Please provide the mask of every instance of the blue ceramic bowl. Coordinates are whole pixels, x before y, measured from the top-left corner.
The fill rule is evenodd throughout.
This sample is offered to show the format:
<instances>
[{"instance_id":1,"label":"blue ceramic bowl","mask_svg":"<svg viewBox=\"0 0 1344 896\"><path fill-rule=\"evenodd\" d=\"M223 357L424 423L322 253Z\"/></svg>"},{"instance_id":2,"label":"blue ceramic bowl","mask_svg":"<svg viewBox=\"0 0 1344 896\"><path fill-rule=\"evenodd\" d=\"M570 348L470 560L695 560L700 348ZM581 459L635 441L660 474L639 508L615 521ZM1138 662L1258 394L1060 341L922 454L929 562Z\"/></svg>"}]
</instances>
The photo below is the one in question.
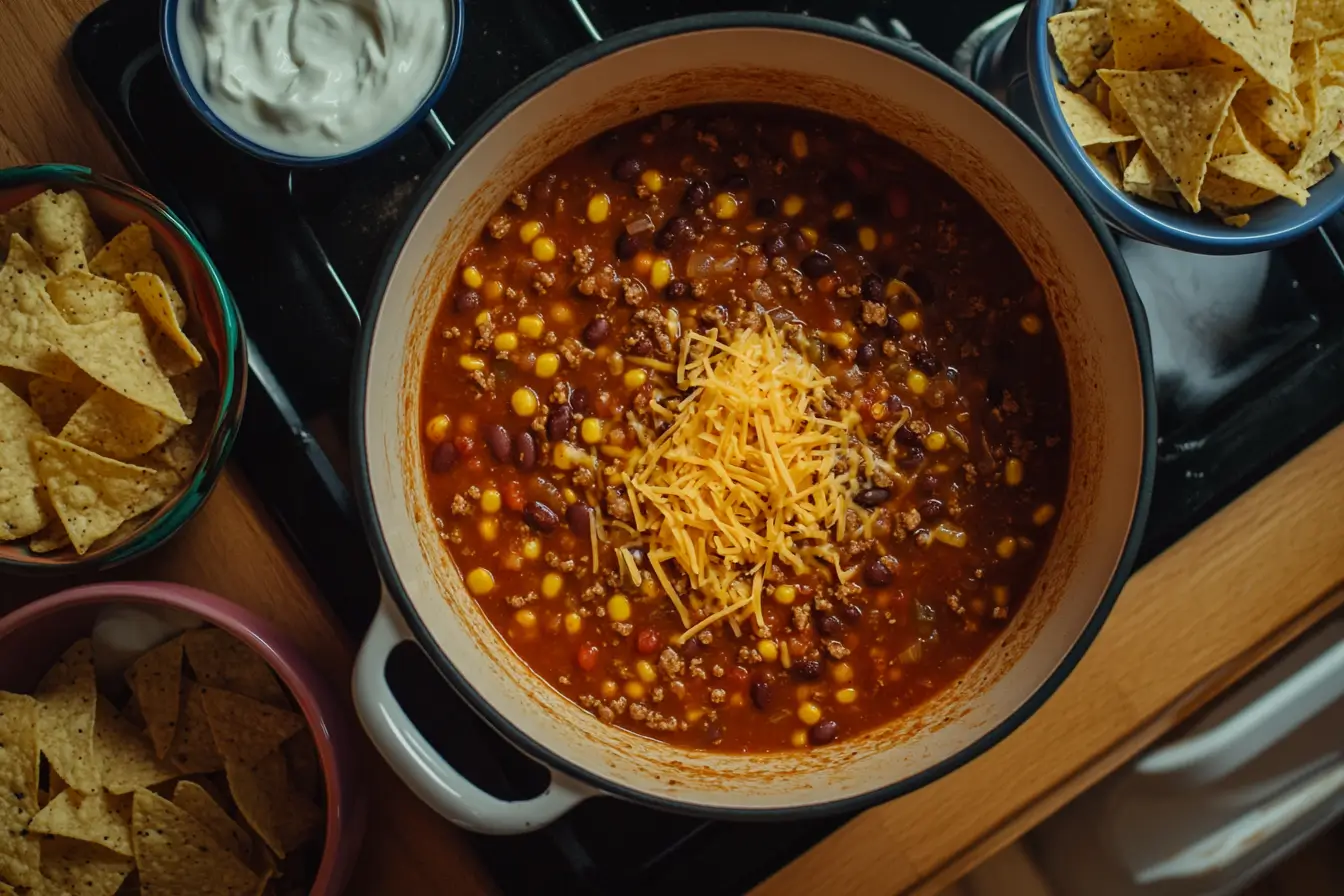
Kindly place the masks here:
<instances>
[{"instance_id":1,"label":"blue ceramic bowl","mask_svg":"<svg viewBox=\"0 0 1344 896\"><path fill-rule=\"evenodd\" d=\"M200 118L228 143L262 160L290 167L312 167L327 166L359 159L377 152L399 138L422 121L441 97L458 64L464 37L464 0L441 0L448 9L448 44L443 63L434 86L417 107L398 125L376 141L351 151L321 156L296 155L267 148L240 134L215 114L197 88L183 60L177 26L179 7L195 0L163 0L159 22L161 46L171 75L186 102Z\"/></svg>"},{"instance_id":2,"label":"blue ceramic bowl","mask_svg":"<svg viewBox=\"0 0 1344 896\"><path fill-rule=\"evenodd\" d=\"M1055 56L1047 28L1048 17L1072 7L1070 0L1031 0L1018 27L1026 27L1026 69L1030 91L1017 91L1009 104L1039 132L1111 224L1130 235L1149 242L1199 254L1241 254L1267 250L1303 236L1344 208L1344 170L1340 167L1315 186L1305 208L1281 197L1250 210L1250 222L1241 229L1225 225L1216 216L1170 209L1133 196L1112 185L1097 170L1082 147L1073 139L1053 92L1053 82L1068 83ZM1020 108L1028 95L1032 109Z\"/></svg>"},{"instance_id":3,"label":"blue ceramic bowl","mask_svg":"<svg viewBox=\"0 0 1344 896\"><path fill-rule=\"evenodd\" d=\"M60 192L75 189L83 195L98 225L108 237L127 224L141 221L151 230L155 248L163 258L203 334L201 348L215 375L214 414L199 464L176 496L161 506L128 536L96 544L82 556L69 546L46 554L31 554L24 540L0 543L0 572L68 574L101 570L130 561L163 544L202 507L220 475L241 422L247 379L246 341L239 312L221 276L199 241L173 212L154 197L133 186L77 166L46 164L0 170L0 212L11 208L48 188Z\"/></svg>"}]
</instances>

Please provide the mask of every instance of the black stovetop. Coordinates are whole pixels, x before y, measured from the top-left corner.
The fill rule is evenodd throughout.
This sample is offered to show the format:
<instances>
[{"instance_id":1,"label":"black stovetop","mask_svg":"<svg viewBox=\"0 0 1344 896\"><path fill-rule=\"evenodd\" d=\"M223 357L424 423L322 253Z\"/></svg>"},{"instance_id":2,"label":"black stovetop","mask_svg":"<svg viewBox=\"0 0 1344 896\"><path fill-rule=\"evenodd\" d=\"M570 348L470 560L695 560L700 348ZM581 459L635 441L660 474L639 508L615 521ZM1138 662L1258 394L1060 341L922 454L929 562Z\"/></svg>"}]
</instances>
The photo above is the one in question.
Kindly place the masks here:
<instances>
[{"instance_id":1,"label":"black stovetop","mask_svg":"<svg viewBox=\"0 0 1344 896\"><path fill-rule=\"evenodd\" d=\"M348 491L347 432L351 363L362 311L385 244L450 141L504 92L549 61L596 38L649 22L728 6L816 14L887 30L898 17L923 46L946 60L976 24L998 12L1005 0L962 0L955 8L910 0L730 2L679 0L674 10L643 0L467 0L466 39L459 69L436 111L443 130L425 125L374 157L329 170L289 170L260 162L231 148L200 123L177 94L158 49L155 0L108 0L79 25L69 45L76 76L133 173L198 231L238 301L250 340L251 387L235 456L353 638L363 633L377 603L377 577ZM1344 218L1337 217L1323 229L1276 253L1222 259L1195 257L1132 242L1123 248L1151 320L1159 390L1159 453L1157 479L1141 560L1152 558L1344 417L1344 273L1337 247L1344 247ZM709 822L657 812L612 800L591 800L548 829L518 838L473 838L505 892L696 893L712 896L742 892L780 867L846 819L768 824ZM485 788L505 796L535 794L546 775L497 737L446 687L418 649L404 644L394 655L388 675L410 714L434 745Z\"/></svg>"}]
</instances>

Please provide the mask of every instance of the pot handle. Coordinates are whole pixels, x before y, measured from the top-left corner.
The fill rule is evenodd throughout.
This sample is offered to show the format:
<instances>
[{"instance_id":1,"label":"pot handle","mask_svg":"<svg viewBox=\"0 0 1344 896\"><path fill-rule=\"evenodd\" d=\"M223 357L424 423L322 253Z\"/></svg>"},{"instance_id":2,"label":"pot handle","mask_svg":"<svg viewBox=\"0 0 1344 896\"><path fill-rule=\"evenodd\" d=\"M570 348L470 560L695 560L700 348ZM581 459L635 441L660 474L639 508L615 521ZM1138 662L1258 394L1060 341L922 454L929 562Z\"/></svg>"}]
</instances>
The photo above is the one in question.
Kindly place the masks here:
<instances>
[{"instance_id":1,"label":"pot handle","mask_svg":"<svg viewBox=\"0 0 1344 896\"><path fill-rule=\"evenodd\" d=\"M597 792L550 769L551 781L546 790L534 798L517 801L501 800L478 788L449 763L427 741L406 714L387 683L385 671L390 652L402 642L414 639L384 586L379 609L359 651L353 672L353 693L357 713L378 751L407 786L439 815L472 832L487 834L520 834L543 827Z\"/></svg>"}]
</instances>

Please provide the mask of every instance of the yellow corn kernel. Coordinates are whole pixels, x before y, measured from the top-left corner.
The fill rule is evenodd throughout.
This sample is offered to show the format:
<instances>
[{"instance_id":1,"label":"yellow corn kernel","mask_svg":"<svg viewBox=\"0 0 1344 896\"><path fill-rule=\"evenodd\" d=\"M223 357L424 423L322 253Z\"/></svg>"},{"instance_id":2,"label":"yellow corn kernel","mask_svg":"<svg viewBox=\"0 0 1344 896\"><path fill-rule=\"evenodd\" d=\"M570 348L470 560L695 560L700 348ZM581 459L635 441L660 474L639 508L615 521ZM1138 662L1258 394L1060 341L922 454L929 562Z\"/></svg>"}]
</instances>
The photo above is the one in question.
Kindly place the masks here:
<instances>
[{"instance_id":1,"label":"yellow corn kernel","mask_svg":"<svg viewBox=\"0 0 1344 896\"><path fill-rule=\"evenodd\" d=\"M540 237L531 243L531 251L534 258L539 261L544 262L549 262L554 260L557 254L557 248L555 242L549 237Z\"/></svg>"},{"instance_id":2,"label":"yellow corn kernel","mask_svg":"<svg viewBox=\"0 0 1344 896\"><path fill-rule=\"evenodd\" d=\"M915 395L920 395L924 394L928 386L928 379L926 375L917 370L912 370L908 372L906 379L906 384Z\"/></svg>"},{"instance_id":3,"label":"yellow corn kernel","mask_svg":"<svg viewBox=\"0 0 1344 896\"><path fill-rule=\"evenodd\" d=\"M553 321L558 324L565 325L573 322L573 308L566 302L559 302L551 307L550 314Z\"/></svg>"},{"instance_id":4,"label":"yellow corn kernel","mask_svg":"<svg viewBox=\"0 0 1344 896\"><path fill-rule=\"evenodd\" d=\"M865 251L873 251L877 248L878 242L878 237L875 230L872 227L864 226L859 228L858 233L858 238L861 248Z\"/></svg>"},{"instance_id":5,"label":"yellow corn kernel","mask_svg":"<svg viewBox=\"0 0 1344 896\"><path fill-rule=\"evenodd\" d=\"M774 600L783 605L791 605L796 598L797 594L795 586L786 584L777 586L773 593Z\"/></svg>"},{"instance_id":6,"label":"yellow corn kernel","mask_svg":"<svg viewBox=\"0 0 1344 896\"><path fill-rule=\"evenodd\" d=\"M735 196L729 193L720 193L714 197L712 204L715 216L719 219L726 220L736 217L738 210L738 202Z\"/></svg>"},{"instance_id":7,"label":"yellow corn kernel","mask_svg":"<svg viewBox=\"0 0 1344 896\"><path fill-rule=\"evenodd\" d=\"M494 346L497 351L512 351L517 349L519 344L518 334L510 331L505 331L496 335L494 339Z\"/></svg>"},{"instance_id":8,"label":"yellow corn kernel","mask_svg":"<svg viewBox=\"0 0 1344 896\"><path fill-rule=\"evenodd\" d=\"M789 194L783 201L781 206L783 214L788 217L794 217L801 213L804 207L804 198L795 194Z\"/></svg>"},{"instance_id":9,"label":"yellow corn kernel","mask_svg":"<svg viewBox=\"0 0 1344 896\"><path fill-rule=\"evenodd\" d=\"M663 258L659 258L653 263L650 274L650 285L655 289L661 289L667 286L671 279L673 271L672 263L669 259Z\"/></svg>"},{"instance_id":10,"label":"yellow corn kernel","mask_svg":"<svg viewBox=\"0 0 1344 896\"><path fill-rule=\"evenodd\" d=\"M450 427L450 420L448 416L444 414L438 414L427 421L425 428L425 435L428 440L435 444L442 443L447 437Z\"/></svg>"},{"instance_id":11,"label":"yellow corn kernel","mask_svg":"<svg viewBox=\"0 0 1344 896\"><path fill-rule=\"evenodd\" d=\"M529 221L520 226L519 232L520 238L524 244L530 244L542 233L543 225L537 221Z\"/></svg>"},{"instance_id":12,"label":"yellow corn kernel","mask_svg":"<svg viewBox=\"0 0 1344 896\"><path fill-rule=\"evenodd\" d=\"M578 494L572 488L566 487L562 489L562 495L567 503L570 504L576 503L579 499Z\"/></svg>"},{"instance_id":13,"label":"yellow corn kernel","mask_svg":"<svg viewBox=\"0 0 1344 896\"><path fill-rule=\"evenodd\" d=\"M614 680L607 680L602 683L600 690L604 699L613 699L619 695L620 691L619 685Z\"/></svg>"},{"instance_id":14,"label":"yellow corn kernel","mask_svg":"<svg viewBox=\"0 0 1344 896\"><path fill-rule=\"evenodd\" d=\"M538 339L544 334L545 326L545 321L540 315L527 315L522 317L518 321L518 330L522 335L532 339Z\"/></svg>"},{"instance_id":15,"label":"yellow corn kernel","mask_svg":"<svg viewBox=\"0 0 1344 896\"><path fill-rule=\"evenodd\" d=\"M848 333L841 331L828 333L822 336L823 341L838 349L844 350L849 348L852 344L852 337Z\"/></svg>"},{"instance_id":16,"label":"yellow corn kernel","mask_svg":"<svg viewBox=\"0 0 1344 896\"><path fill-rule=\"evenodd\" d=\"M790 738L790 744L798 749L807 745L807 731L800 729L791 733Z\"/></svg>"},{"instance_id":17,"label":"yellow corn kernel","mask_svg":"<svg viewBox=\"0 0 1344 896\"><path fill-rule=\"evenodd\" d=\"M852 686L838 690L835 694L836 701L841 704L853 704L857 698L858 692Z\"/></svg>"},{"instance_id":18,"label":"yellow corn kernel","mask_svg":"<svg viewBox=\"0 0 1344 896\"><path fill-rule=\"evenodd\" d=\"M493 541L497 538L499 531L499 520L495 517L486 517L478 522L478 530L482 538L487 541Z\"/></svg>"},{"instance_id":19,"label":"yellow corn kernel","mask_svg":"<svg viewBox=\"0 0 1344 896\"><path fill-rule=\"evenodd\" d=\"M488 594L493 588L495 583L492 573L487 569L478 567L470 571L466 577L466 584L469 590L476 596L482 596Z\"/></svg>"},{"instance_id":20,"label":"yellow corn kernel","mask_svg":"<svg viewBox=\"0 0 1344 896\"><path fill-rule=\"evenodd\" d=\"M1010 594L1008 587L1003 585L996 585L991 589L994 602L996 606L1008 606Z\"/></svg>"},{"instance_id":21,"label":"yellow corn kernel","mask_svg":"<svg viewBox=\"0 0 1344 896\"><path fill-rule=\"evenodd\" d=\"M587 444L593 445L598 444L602 441L604 434L604 427L602 422L599 418L590 416L585 418L580 425L580 435L583 441Z\"/></svg>"},{"instance_id":22,"label":"yellow corn kernel","mask_svg":"<svg viewBox=\"0 0 1344 896\"><path fill-rule=\"evenodd\" d=\"M648 169L642 174L640 179L642 184L650 191L654 193L660 192L664 185L664 180L660 172L655 169Z\"/></svg>"},{"instance_id":23,"label":"yellow corn kernel","mask_svg":"<svg viewBox=\"0 0 1344 896\"><path fill-rule=\"evenodd\" d=\"M849 663L845 662L835 663L831 668L831 674L832 680L838 684L844 685L850 683L854 677L854 669Z\"/></svg>"},{"instance_id":24,"label":"yellow corn kernel","mask_svg":"<svg viewBox=\"0 0 1344 896\"><path fill-rule=\"evenodd\" d=\"M502 282L498 280L490 280L485 283L482 289L482 294L485 299L490 302L496 302L503 296L504 288Z\"/></svg>"},{"instance_id":25,"label":"yellow corn kernel","mask_svg":"<svg viewBox=\"0 0 1344 896\"><path fill-rule=\"evenodd\" d=\"M537 618L536 614L533 610L524 608L517 611L514 615L515 621L524 628L534 628L537 624Z\"/></svg>"},{"instance_id":26,"label":"yellow corn kernel","mask_svg":"<svg viewBox=\"0 0 1344 896\"><path fill-rule=\"evenodd\" d=\"M499 511L502 505L501 493L497 489L491 488L483 491L480 500L481 509L487 513L495 513Z\"/></svg>"},{"instance_id":27,"label":"yellow corn kernel","mask_svg":"<svg viewBox=\"0 0 1344 896\"><path fill-rule=\"evenodd\" d=\"M1017 548L1017 542L1015 538L1011 536L1007 536L998 541L995 548L997 556L1002 559L1009 559L1015 555Z\"/></svg>"},{"instance_id":28,"label":"yellow corn kernel","mask_svg":"<svg viewBox=\"0 0 1344 896\"><path fill-rule=\"evenodd\" d=\"M1042 504L1034 511L1032 519L1036 526L1043 526L1050 522L1055 515L1055 507L1050 504Z\"/></svg>"},{"instance_id":29,"label":"yellow corn kernel","mask_svg":"<svg viewBox=\"0 0 1344 896\"><path fill-rule=\"evenodd\" d=\"M900 314L897 319L899 324L902 329L908 332L918 330L922 325L922 316L918 311L910 310Z\"/></svg>"},{"instance_id":30,"label":"yellow corn kernel","mask_svg":"<svg viewBox=\"0 0 1344 896\"><path fill-rule=\"evenodd\" d=\"M931 533L934 539L944 544L959 548L965 548L968 539L967 533L962 529L944 520L934 527Z\"/></svg>"},{"instance_id":31,"label":"yellow corn kernel","mask_svg":"<svg viewBox=\"0 0 1344 896\"><path fill-rule=\"evenodd\" d=\"M657 680L658 674L657 670L649 660L645 659L641 659L635 663L635 670L638 677L641 681L647 684L651 684Z\"/></svg>"},{"instance_id":32,"label":"yellow corn kernel","mask_svg":"<svg viewBox=\"0 0 1344 896\"><path fill-rule=\"evenodd\" d=\"M511 397L511 405L516 415L524 417L531 417L536 413L538 406L538 396L530 387L523 387L516 390Z\"/></svg>"},{"instance_id":33,"label":"yellow corn kernel","mask_svg":"<svg viewBox=\"0 0 1344 896\"><path fill-rule=\"evenodd\" d=\"M803 159L807 157L809 151L807 135L802 130L794 130L790 137L790 148L791 152L796 159Z\"/></svg>"},{"instance_id":34,"label":"yellow corn kernel","mask_svg":"<svg viewBox=\"0 0 1344 896\"><path fill-rule=\"evenodd\" d=\"M548 378L555 376L559 369L560 363L560 359L558 355L554 353L543 353L537 357L535 365L535 372L539 377Z\"/></svg>"},{"instance_id":35,"label":"yellow corn kernel","mask_svg":"<svg viewBox=\"0 0 1344 896\"><path fill-rule=\"evenodd\" d=\"M631 680L624 685L624 693L629 699L637 701L644 699L646 692L646 688L642 682Z\"/></svg>"},{"instance_id":36,"label":"yellow corn kernel","mask_svg":"<svg viewBox=\"0 0 1344 896\"><path fill-rule=\"evenodd\" d=\"M822 711L816 704L810 701L805 701L798 707L797 714L799 720L808 725L814 725L822 719Z\"/></svg>"},{"instance_id":37,"label":"yellow corn kernel","mask_svg":"<svg viewBox=\"0 0 1344 896\"><path fill-rule=\"evenodd\" d=\"M926 435L923 441L926 449L930 451L941 451L946 445L947 439L944 433L937 431L932 431Z\"/></svg>"},{"instance_id":38,"label":"yellow corn kernel","mask_svg":"<svg viewBox=\"0 0 1344 896\"><path fill-rule=\"evenodd\" d=\"M523 556L528 559L534 560L540 558L542 553L540 540L534 538L528 538L523 545Z\"/></svg>"},{"instance_id":39,"label":"yellow corn kernel","mask_svg":"<svg viewBox=\"0 0 1344 896\"><path fill-rule=\"evenodd\" d=\"M588 202L586 211L587 219L593 223L602 223L607 220L610 210L610 199L606 194L600 193L591 197Z\"/></svg>"},{"instance_id":40,"label":"yellow corn kernel","mask_svg":"<svg viewBox=\"0 0 1344 896\"><path fill-rule=\"evenodd\" d=\"M1038 335L1043 330L1043 325L1040 317L1033 313L1027 313L1022 316L1019 321L1021 329L1029 335Z\"/></svg>"},{"instance_id":41,"label":"yellow corn kernel","mask_svg":"<svg viewBox=\"0 0 1344 896\"><path fill-rule=\"evenodd\" d=\"M582 629L582 618L575 612L565 613L563 620L564 627L566 632L571 635L577 635Z\"/></svg>"},{"instance_id":42,"label":"yellow corn kernel","mask_svg":"<svg viewBox=\"0 0 1344 896\"><path fill-rule=\"evenodd\" d=\"M631 606L629 600L623 595L617 594L608 600L607 605L607 613L611 620L617 622L622 622L629 620L631 613Z\"/></svg>"},{"instance_id":43,"label":"yellow corn kernel","mask_svg":"<svg viewBox=\"0 0 1344 896\"><path fill-rule=\"evenodd\" d=\"M641 276L645 276L649 274L652 268L654 258L652 254L646 250L641 250L634 256L632 264L637 275Z\"/></svg>"},{"instance_id":44,"label":"yellow corn kernel","mask_svg":"<svg viewBox=\"0 0 1344 896\"><path fill-rule=\"evenodd\" d=\"M1024 472L1024 468L1021 460L1017 458L1009 458L1005 464L1004 475L1004 480L1007 485L1012 486L1019 486L1023 480Z\"/></svg>"},{"instance_id":45,"label":"yellow corn kernel","mask_svg":"<svg viewBox=\"0 0 1344 896\"><path fill-rule=\"evenodd\" d=\"M463 284L472 289L478 289L482 286L484 279L479 269L474 266L469 266L463 269L461 277Z\"/></svg>"},{"instance_id":46,"label":"yellow corn kernel","mask_svg":"<svg viewBox=\"0 0 1344 896\"><path fill-rule=\"evenodd\" d=\"M834 219L839 220L850 219L853 215L853 204L848 201L844 201L834 206L832 213Z\"/></svg>"},{"instance_id":47,"label":"yellow corn kernel","mask_svg":"<svg viewBox=\"0 0 1344 896\"><path fill-rule=\"evenodd\" d=\"M475 371L482 370L486 364L485 360L476 355L464 354L459 357L459 363L462 368L468 371Z\"/></svg>"},{"instance_id":48,"label":"yellow corn kernel","mask_svg":"<svg viewBox=\"0 0 1344 896\"><path fill-rule=\"evenodd\" d=\"M632 389L637 389L644 385L648 379L648 371L642 368L635 368L626 371L623 377L623 381L626 387Z\"/></svg>"},{"instance_id":49,"label":"yellow corn kernel","mask_svg":"<svg viewBox=\"0 0 1344 896\"><path fill-rule=\"evenodd\" d=\"M777 644L771 640L761 639L757 645L757 650L765 662L773 662L779 658L779 650Z\"/></svg>"},{"instance_id":50,"label":"yellow corn kernel","mask_svg":"<svg viewBox=\"0 0 1344 896\"><path fill-rule=\"evenodd\" d=\"M810 246L816 246L819 236L816 229L808 226L799 227L799 231L804 237Z\"/></svg>"},{"instance_id":51,"label":"yellow corn kernel","mask_svg":"<svg viewBox=\"0 0 1344 896\"><path fill-rule=\"evenodd\" d=\"M478 328L485 325L489 324L491 320L491 314L489 310L483 310L474 318L474 323Z\"/></svg>"},{"instance_id":52,"label":"yellow corn kernel","mask_svg":"<svg viewBox=\"0 0 1344 896\"><path fill-rule=\"evenodd\" d=\"M541 585L541 592L543 596L548 599L553 599L559 596L563 588L564 581L562 575L556 572L549 572L543 577Z\"/></svg>"}]
</instances>

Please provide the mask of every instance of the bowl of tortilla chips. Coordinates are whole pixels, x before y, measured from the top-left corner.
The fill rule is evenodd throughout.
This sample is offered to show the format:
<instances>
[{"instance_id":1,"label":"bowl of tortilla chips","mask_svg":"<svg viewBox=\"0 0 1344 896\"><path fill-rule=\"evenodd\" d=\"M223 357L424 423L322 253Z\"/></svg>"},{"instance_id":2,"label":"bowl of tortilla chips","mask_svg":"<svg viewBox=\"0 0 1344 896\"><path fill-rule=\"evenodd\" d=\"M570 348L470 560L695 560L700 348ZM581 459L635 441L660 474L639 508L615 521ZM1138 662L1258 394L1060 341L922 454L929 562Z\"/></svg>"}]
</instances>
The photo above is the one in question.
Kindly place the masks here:
<instances>
[{"instance_id":1,"label":"bowl of tortilla chips","mask_svg":"<svg viewBox=\"0 0 1344 896\"><path fill-rule=\"evenodd\" d=\"M163 543L201 507L217 479L240 422L246 382L246 341L234 301L200 243L167 206L135 187L72 165L44 165L0 170L0 569L65 572L104 568L128 561Z\"/></svg>"},{"instance_id":2,"label":"bowl of tortilla chips","mask_svg":"<svg viewBox=\"0 0 1344 896\"><path fill-rule=\"evenodd\" d=\"M1232 254L1265 250L1303 236L1344 206L1344 91L1344 4L1336 0L1077 0L1035 0L1024 15L1031 100L1043 134L1109 220L1128 235L1198 254Z\"/></svg>"}]
</instances>

